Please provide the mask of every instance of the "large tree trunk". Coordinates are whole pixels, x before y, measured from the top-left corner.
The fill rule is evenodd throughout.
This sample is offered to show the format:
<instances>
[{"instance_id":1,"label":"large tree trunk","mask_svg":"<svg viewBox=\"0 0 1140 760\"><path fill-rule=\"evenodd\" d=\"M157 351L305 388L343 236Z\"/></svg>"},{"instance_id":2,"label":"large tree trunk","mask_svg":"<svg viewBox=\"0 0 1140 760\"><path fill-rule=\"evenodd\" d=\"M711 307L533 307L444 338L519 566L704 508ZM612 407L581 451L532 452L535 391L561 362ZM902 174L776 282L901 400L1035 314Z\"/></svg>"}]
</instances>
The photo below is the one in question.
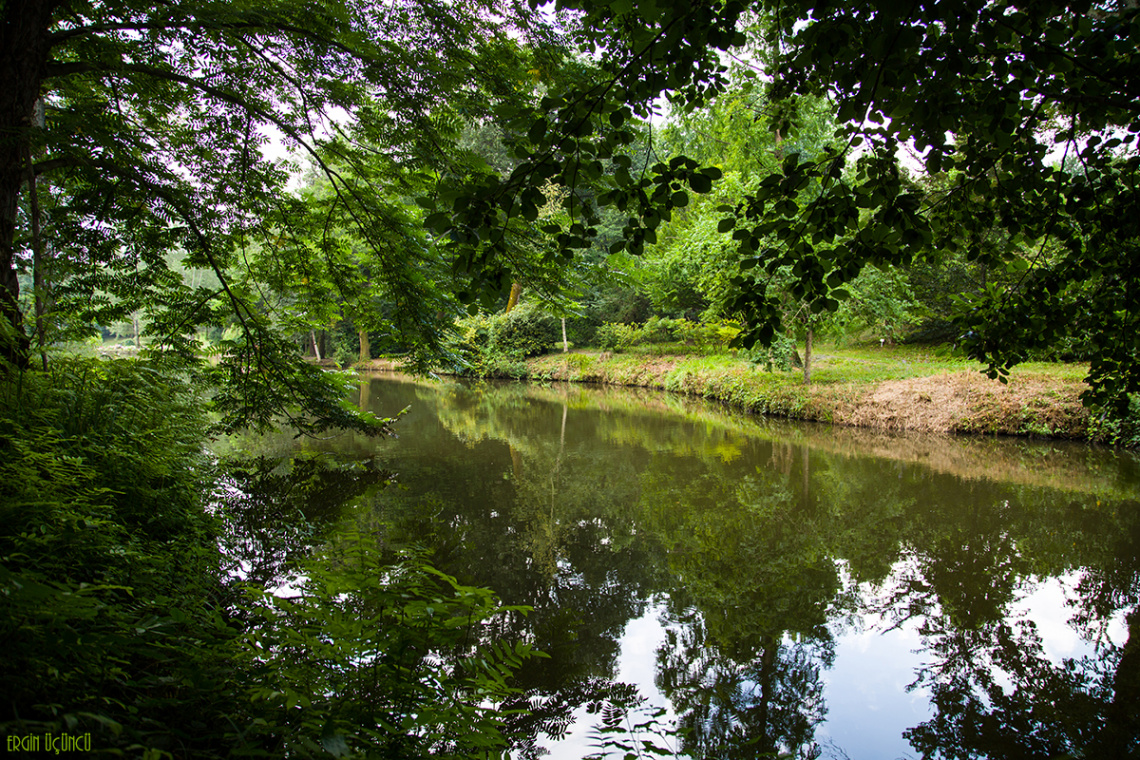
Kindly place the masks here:
<instances>
[{"instance_id":1,"label":"large tree trunk","mask_svg":"<svg viewBox=\"0 0 1140 760\"><path fill-rule=\"evenodd\" d=\"M369 334L366 329L361 329L358 331L360 348L359 353L359 359L360 363L365 363L371 360L370 351L370 345Z\"/></svg>"},{"instance_id":2,"label":"large tree trunk","mask_svg":"<svg viewBox=\"0 0 1140 760\"><path fill-rule=\"evenodd\" d=\"M521 283L513 281L507 305L504 313L509 313L518 303L521 293Z\"/></svg>"},{"instance_id":3,"label":"large tree trunk","mask_svg":"<svg viewBox=\"0 0 1140 760\"><path fill-rule=\"evenodd\" d=\"M15 246L17 210L22 187L27 175L27 157L36 104L40 97L50 48L48 31L56 2L52 0L6 0L0 7L0 105L0 318L4 323L0 328L0 356L20 367L27 367L30 343L19 307L19 284L16 267L17 252Z\"/></svg>"}]
</instances>

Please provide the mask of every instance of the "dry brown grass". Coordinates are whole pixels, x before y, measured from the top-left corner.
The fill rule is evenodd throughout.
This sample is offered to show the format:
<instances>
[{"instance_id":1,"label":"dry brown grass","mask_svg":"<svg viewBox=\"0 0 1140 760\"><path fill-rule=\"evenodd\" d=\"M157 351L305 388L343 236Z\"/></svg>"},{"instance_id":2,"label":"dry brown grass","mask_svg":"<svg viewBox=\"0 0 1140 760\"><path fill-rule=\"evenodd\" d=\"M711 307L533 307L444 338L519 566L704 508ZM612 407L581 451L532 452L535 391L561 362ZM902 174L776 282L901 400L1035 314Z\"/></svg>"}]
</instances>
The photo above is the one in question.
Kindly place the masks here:
<instances>
[{"instance_id":1,"label":"dry brown grass","mask_svg":"<svg viewBox=\"0 0 1140 760\"><path fill-rule=\"evenodd\" d=\"M1079 396L1082 386L1078 383L1041 375L1013 376L1007 385L990 379L978 372L965 371L953 373L886 381L866 389L851 402L836 409L833 421L840 424L899 431L956 432L1018 435L1033 434L1066 437L1082 437L1087 426L1088 412L1081 404Z\"/></svg>"}]
</instances>

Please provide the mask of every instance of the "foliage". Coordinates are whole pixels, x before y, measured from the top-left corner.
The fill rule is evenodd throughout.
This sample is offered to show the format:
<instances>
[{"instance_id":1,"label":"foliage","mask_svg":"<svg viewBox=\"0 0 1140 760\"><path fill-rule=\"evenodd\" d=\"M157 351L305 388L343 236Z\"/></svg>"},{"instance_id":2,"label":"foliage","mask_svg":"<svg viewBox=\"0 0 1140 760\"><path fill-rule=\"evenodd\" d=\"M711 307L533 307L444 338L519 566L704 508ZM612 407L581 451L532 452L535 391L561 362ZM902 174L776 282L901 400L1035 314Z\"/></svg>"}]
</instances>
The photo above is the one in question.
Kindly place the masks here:
<instances>
[{"instance_id":1,"label":"foliage","mask_svg":"<svg viewBox=\"0 0 1140 760\"><path fill-rule=\"evenodd\" d=\"M616 756L626 758L669 757L681 757L678 746L687 733L665 719L667 712L664 708L654 708L648 705L648 700L637 692L636 687L626 684L614 684L604 701L593 702L587 707L589 714L599 714L601 722L591 728L591 747L595 750L583 760L603 760L608 757Z\"/></svg>"},{"instance_id":2,"label":"foliage","mask_svg":"<svg viewBox=\"0 0 1140 760\"><path fill-rule=\"evenodd\" d=\"M231 659L237 632L224 612L232 600L221 583L216 521L204 512L203 422L200 400L179 380L146 363L75 361L55 363L48 375L29 371L3 381L0 450L2 628L5 645L2 674L8 697L0 708L0 733L93 732L98 748L131 752L149 748L171 752L194 746L201 757L224 756L229 746L216 731L237 708L232 699L237 680Z\"/></svg>"},{"instance_id":3,"label":"foliage","mask_svg":"<svg viewBox=\"0 0 1140 760\"><path fill-rule=\"evenodd\" d=\"M797 12L780 17L779 75L770 85L773 99L808 92L826 93L836 101L846 147L815 160L792 161L742 207L752 230L744 242L756 249L759 264L770 256L760 242L775 232L785 243L778 254L798 260L805 288L820 291L830 270L840 272L835 283L852 280L865 264L904 264L928 247L965 252L968 259L1017 272L1009 285L994 283L966 301L957 318L965 349L999 377L1034 350L1083 333L1096 335L1097 355L1090 367L1088 403L1125 409L1126 395L1139 389L1134 300L1137 183L1137 109L1130 90L1140 60L1128 40L1140 22L1140 10L1130 5L1097 6L1087 3L1051 3L1026 9L1013 3L943 2L886 11L869 2L813 8L812 22L797 26ZM947 173L945 187L929 194L909 183L899 164L898 147L910 141L931 176ZM814 178L823 184L820 196L800 210L785 203L796 187ZM850 180L842 171L857 149L864 151ZM826 247L854 231L843 252L830 253ZM759 318L770 313L761 300L751 304ZM994 230L1001 233L996 247L982 244ZM770 334L757 320L756 338Z\"/></svg>"},{"instance_id":4,"label":"foliage","mask_svg":"<svg viewBox=\"0 0 1140 760\"><path fill-rule=\"evenodd\" d=\"M525 301L509 312L492 315L479 314L461 319L457 322L458 336L454 350L462 363L461 369L474 375L487 377L504 376L523 377L526 373L524 359L545 353L561 340L560 322L532 301Z\"/></svg>"},{"instance_id":5,"label":"foliage","mask_svg":"<svg viewBox=\"0 0 1140 760\"><path fill-rule=\"evenodd\" d=\"M493 348L511 357L527 358L545 353L560 340L559 321L531 302L524 302L521 306L497 319L493 319L490 343Z\"/></svg>"},{"instance_id":6,"label":"foliage","mask_svg":"<svg viewBox=\"0 0 1140 760\"><path fill-rule=\"evenodd\" d=\"M289 0L223 8L192 3L152 11L105 3L61 9L47 0L21 0L4 8L21 33L3 39L7 98L0 106L0 251L7 358L27 362L18 276L50 249L61 277L58 319L81 324L142 312L161 349L187 357L192 326L240 323L253 354L280 325L264 317L259 286L235 274L252 253L324 269L307 298L290 292L299 321L332 318L327 284L347 285L344 317L392 328L425 356L436 350L456 303L497 298L526 272L552 286L574 266L575 252L639 254L670 242L705 259L696 273L683 256L664 257L658 300L678 309L709 308L741 322L743 345L772 343L794 322L811 331L836 311L863 271L909 265L922 255L945 252L996 276L965 293L953 313L961 346L1000 377L1014 364L1052 352L1088 351L1090 363L1088 402L1122 416L1137 390L1135 279L1137 177L1134 35L1140 8L1059 2L1032 7L954 0L881 11L876 4L714 2L632 7L624 0L577 0L550 26L508 3L447 6L412 0L382 14L336 0L299 7ZM258 152L270 127L314 160L328 194L299 200L281 192L286 172ZM165 257L181 246L189 266L213 271L217 285L192 287L171 272ZM673 121L657 147L645 124L662 92L669 95ZM733 171L741 173L740 197L712 199ZM294 372L287 353L270 348L258 361ZM242 413L282 399L256 389ZM898 156L908 145L923 176L913 178ZM365 283L383 283L386 312ZM329 400L318 392L300 396L308 406ZM341 278L349 263L371 274ZM593 58L567 57L567 41ZM725 64L742 47L749 64ZM29 164L44 193L30 193Z\"/></svg>"},{"instance_id":7,"label":"foliage","mask_svg":"<svg viewBox=\"0 0 1140 760\"><path fill-rule=\"evenodd\" d=\"M784 120L774 129L767 123L770 115L788 110L768 100L755 89L756 72L743 66L736 66L729 86L711 103L697 109L677 109L666 129L666 141L673 153L717 165L725 174L709 193L698 196L668 223L647 256L658 271L650 282L650 291L658 307L681 309L704 308L704 318L735 318L733 302L740 294L742 282L740 236L730 236L731 223L725 220L725 211L756 192L760 181L779 171L782 160L793 154L814 156L834 142L834 112L826 99L800 98L793 103L797 121ZM748 283L745 288L766 288L771 298L790 290L795 278L784 276L774 289L769 282ZM818 193L818 186L808 184L799 189L800 203ZM783 319L791 322L793 308L785 303ZM788 300L798 305L799 296Z\"/></svg>"},{"instance_id":8,"label":"foliage","mask_svg":"<svg viewBox=\"0 0 1140 760\"><path fill-rule=\"evenodd\" d=\"M723 214L716 210L718 206L740 197L747 187L738 171L729 170L713 194L699 198L681 215L667 226L658 243L650 249L646 256L649 271L647 289L654 306L664 311L713 319L730 315L726 302L733 292L730 281L738 272L738 244L717 229Z\"/></svg>"},{"instance_id":9,"label":"foliage","mask_svg":"<svg viewBox=\"0 0 1140 760\"><path fill-rule=\"evenodd\" d=\"M604 323L598 330L596 339L600 347L612 350L625 350L635 346L656 345L666 350L675 349L703 352L726 349L739 333L740 326L730 321L697 322L691 320L652 317L643 324Z\"/></svg>"},{"instance_id":10,"label":"foliage","mask_svg":"<svg viewBox=\"0 0 1140 760\"><path fill-rule=\"evenodd\" d=\"M595 289L583 299L582 315L569 321L570 339L578 345L596 345L596 334L601 325L607 322L626 323L638 323L646 321L652 313L652 304L641 287L631 284L621 284L615 287L604 289Z\"/></svg>"},{"instance_id":11,"label":"foliage","mask_svg":"<svg viewBox=\"0 0 1140 760\"><path fill-rule=\"evenodd\" d=\"M314 365L298 360L295 344L264 324L263 319L251 317L249 324L259 324L259 332L252 339L248 332L239 332L232 338L219 340L212 349L222 358L217 364L198 367L193 376L203 384L216 389L209 402L209 406L218 416L213 428L228 434L247 427L262 431L270 429L286 421L301 434L311 434L331 429L353 429L373 435L388 434L390 420L354 409L345 397L351 378L347 375L325 371Z\"/></svg>"},{"instance_id":12,"label":"foliage","mask_svg":"<svg viewBox=\"0 0 1140 760\"><path fill-rule=\"evenodd\" d=\"M1140 395L1134 394L1130 397L1128 413L1122 417L1110 416L1105 409L1093 415L1089 427L1089 438L1092 440L1133 449L1140 449Z\"/></svg>"},{"instance_id":13,"label":"foliage","mask_svg":"<svg viewBox=\"0 0 1140 760\"><path fill-rule=\"evenodd\" d=\"M484 641L478 628L493 616L521 612L523 608L501 607L489 590L464 586L428 565L422 555L410 553L393 562L379 550L374 532L342 532L331 545L301 564L302 578L288 597L255 590L248 609L254 620L244 639L243 657L253 674L251 697L264 707L265 722L256 732L271 754L304 757L372 755L394 758L471 757L504 751L509 745L499 704L512 693L508 677L534 653L529 645Z\"/></svg>"},{"instance_id":14,"label":"foliage","mask_svg":"<svg viewBox=\"0 0 1140 760\"><path fill-rule=\"evenodd\" d=\"M511 696L508 678L532 652L526 645L507 645L484 629L489 616L523 612L498 606L489 591L459 585L414 553L395 559L377 549L375 533L344 534L307 563L298 560L328 528L331 519L297 500L320 498L326 511L386 476L375 472L354 473L347 483L298 458L284 485L255 463L222 482L225 487L276 489L277 504L228 503L217 514L206 511L214 474L202 451L206 427L201 400L184 379L143 361L59 360L46 373L26 371L0 383L0 630L6 650L0 669L7 696L0 708L0 735L92 732L92 746L107 752L184 757L346 754L349 748L383 747L388 756L462 756L505 745L500 730L508 716L491 704ZM244 603L236 575L270 587L303 572L292 600L250 586ZM288 532L279 510L300 511L326 527ZM249 541L260 541L261 556L248 556ZM299 694L308 702L303 710L288 701Z\"/></svg>"},{"instance_id":15,"label":"foliage","mask_svg":"<svg viewBox=\"0 0 1140 760\"><path fill-rule=\"evenodd\" d=\"M843 290L868 266L904 266L931 249L963 252L968 260L1016 272L1011 282L991 284L955 311L962 346L998 377L1041 348L1083 333L1095 336L1086 401L1125 413L1127 395L1139 389L1135 267L1138 111L1132 89L1140 63L1131 40L1140 21L1140 9L1130 4L1050 3L1024 8L1014 3L953 0L885 9L876 3L707 2L633 7L617 0L580 0L567 4L583 14L574 32L582 47L599 53L600 71L585 81L545 96L524 142L515 147L520 162L507 181L471 183L435 218L437 233L487 240L515 214L533 214L538 202L533 189L550 180L571 190L566 210L582 221L555 241L564 256L587 246L599 219L595 204L612 206L628 216L618 248L638 254L659 238L659 227L688 208L692 194L709 193L725 171L688 155L677 155L635 172L623 164L606 177L603 163L633 139L632 117L645 117L661 92L680 110L701 110L734 86L723 55L750 42L744 30L754 21L767 109L758 115L775 135L805 123L797 104L808 95L834 103L839 129L824 147L787 152L747 196L726 208L723 229L739 243L741 278L733 283L731 308L746 326L743 344L768 343L784 331L781 298L764 284L784 267L792 275L790 295L820 312L835 312ZM933 188L913 181L899 156L909 147L927 176L946 180ZM493 244L468 254L475 265L494 257Z\"/></svg>"},{"instance_id":16,"label":"foliage","mask_svg":"<svg viewBox=\"0 0 1140 760\"><path fill-rule=\"evenodd\" d=\"M849 285L850 296L841 303L834 317L834 324L845 333L869 332L873 336L893 341L900 341L920 320L925 310L913 294L906 273L893 267L881 268L867 266Z\"/></svg>"},{"instance_id":17,"label":"foliage","mask_svg":"<svg viewBox=\"0 0 1140 760\"><path fill-rule=\"evenodd\" d=\"M353 0L305 3L283 0L224 5L190 2L156 9L123 3L82 3L65 7L48 0L23 0L3 5L4 28L17 30L0 38L5 95L0 104L0 304L3 314L2 356L18 368L29 362L19 275L55 277L44 286L55 294L53 320L83 330L139 311L148 325L150 349L189 364L196 359L192 334L200 327L239 326L242 346L219 353L221 368L202 376L230 383L227 419L264 423L286 403L345 423L327 388L317 388L280 331L329 319L338 289L350 295L350 316L398 334L421 355L437 349L442 331L438 291L430 277L452 267L425 244L420 214L409 201L444 176L465 176L470 159L454 147L464 121L490 118L498 101L518 98L532 68L555 70L563 48L547 27L531 24L508 2L457 6L414 0L378 11ZM267 157L272 135L314 163L327 191L323 197L298 197L288 191L289 165ZM182 250L182 267L212 272L213 281L189 282L172 263L170 252ZM500 284L500 272L477 269L465 274L474 290ZM368 250L367 290L358 276L346 277L346 262ZM308 269L313 277L292 279L288 303L277 303L276 285ZM397 305L384 314L366 297L380 291ZM255 382L263 371L273 378L271 384ZM270 385L291 386L276 395Z\"/></svg>"}]
</instances>

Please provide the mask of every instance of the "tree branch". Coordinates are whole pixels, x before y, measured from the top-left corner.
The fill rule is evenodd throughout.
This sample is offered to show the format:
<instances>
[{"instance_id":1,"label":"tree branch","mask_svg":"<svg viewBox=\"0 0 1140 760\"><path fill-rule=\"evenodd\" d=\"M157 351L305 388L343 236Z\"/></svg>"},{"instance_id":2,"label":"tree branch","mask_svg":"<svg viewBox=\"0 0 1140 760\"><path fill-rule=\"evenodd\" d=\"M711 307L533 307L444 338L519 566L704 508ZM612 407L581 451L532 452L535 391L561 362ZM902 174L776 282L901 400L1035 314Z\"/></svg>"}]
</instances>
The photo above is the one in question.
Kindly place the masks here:
<instances>
[{"instance_id":1,"label":"tree branch","mask_svg":"<svg viewBox=\"0 0 1140 760\"><path fill-rule=\"evenodd\" d=\"M49 37L49 44L53 47L63 42L79 37L118 31L146 31L161 30L174 31L178 30L190 33L200 33L205 30L228 32L252 31L270 35L283 33L323 44L359 59L367 58L362 52L334 39L316 34L311 30L277 21L271 23L259 22L209 23L199 19L156 23L145 22L90 25L57 32Z\"/></svg>"}]
</instances>

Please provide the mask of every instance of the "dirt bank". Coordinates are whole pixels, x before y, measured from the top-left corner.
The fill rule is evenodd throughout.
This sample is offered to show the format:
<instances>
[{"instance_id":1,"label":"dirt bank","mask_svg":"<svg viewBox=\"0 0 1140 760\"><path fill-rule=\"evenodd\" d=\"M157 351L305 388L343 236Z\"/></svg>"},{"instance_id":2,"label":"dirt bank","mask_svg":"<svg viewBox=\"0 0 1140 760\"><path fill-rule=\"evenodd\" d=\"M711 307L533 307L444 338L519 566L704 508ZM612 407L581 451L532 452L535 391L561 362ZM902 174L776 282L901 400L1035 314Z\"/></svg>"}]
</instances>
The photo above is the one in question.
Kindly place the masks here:
<instances>
[{"instance_id":1,"label":"dirt bank","mask_svg":"<svg viewBox=\"0 0 1140 760\"><path fill-rule=\"evenodd\" d=\"M1089 414L1078 397L1085 386L1081 381L1046 374L1015 373L1005 385L973 369L897 379L817 382L805 387L797 376L786 373L770 373L744 362L719 364L678 356L593 356L581 355L539 357L528 363L531 378L652 387L715 399L762 414L883 430L1009 435L1078 439L1088 438Z\"/></svg>"}]
</instances>

